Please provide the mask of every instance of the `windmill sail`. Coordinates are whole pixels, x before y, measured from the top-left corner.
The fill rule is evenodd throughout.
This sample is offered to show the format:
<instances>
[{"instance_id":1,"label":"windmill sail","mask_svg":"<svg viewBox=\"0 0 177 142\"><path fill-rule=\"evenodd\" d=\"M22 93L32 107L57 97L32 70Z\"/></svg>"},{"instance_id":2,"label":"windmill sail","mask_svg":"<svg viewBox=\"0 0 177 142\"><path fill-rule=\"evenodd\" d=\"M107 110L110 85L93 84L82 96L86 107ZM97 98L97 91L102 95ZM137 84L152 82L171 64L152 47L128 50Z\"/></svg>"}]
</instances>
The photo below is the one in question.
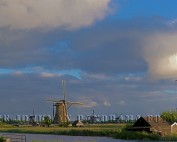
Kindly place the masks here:
<instances>
[{"instance_id":1,"label":"windmill sail","mask_svg":"<svg viewBox=\"0 0 177 142\"><path fill-rule=\"evenodd\" d=\"M64 99L65 102L66 100L66 84L65 80L62 80L62 91Z\"/></svg>"}]
</instances>

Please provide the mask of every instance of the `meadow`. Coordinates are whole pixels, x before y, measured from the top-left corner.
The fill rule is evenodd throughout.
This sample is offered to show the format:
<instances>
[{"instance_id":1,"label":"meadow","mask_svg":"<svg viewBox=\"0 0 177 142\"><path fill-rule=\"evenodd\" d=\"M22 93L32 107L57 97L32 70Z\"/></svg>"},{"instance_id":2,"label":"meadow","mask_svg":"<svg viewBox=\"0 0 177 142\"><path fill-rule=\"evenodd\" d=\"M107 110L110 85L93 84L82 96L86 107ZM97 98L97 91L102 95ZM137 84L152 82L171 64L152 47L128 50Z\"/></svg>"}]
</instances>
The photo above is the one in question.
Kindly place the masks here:
<instances>
[{"instance_id":1,"label":"meadow","mask_svg":"<svg viewBox=\"0 0 177 142\"><path fill-rule=\"evenodd\" d=\"M173 135L162 137L156 134L151 134L144 132L138 132L126 131L127 124L90 124L82 127L61 127L57 126L53 127L39 127L24 126L22 125L18 127L17 126L7 125L1 125L0 128L0 132L11 133L19 133L23 134L27 133L32 134L46 134L61 135L80 136L98 136L111 137L116 139L133 140L147 140L166 141L176 141L177 139L177 135Z\"/></svg>"},{"instance_id":2,"label":"meadow","mask_svg":"<svg viewBox=\"0 0 177 142\"><path fill-rule=\"evenodd\" d=\"M82 127L57 127L59 126L51 127L30 127L24 126L22 125L18 127L10 125L6 125L0 126L0 132L23 133L27 133L44 134L49 134L66 135L87 135L91 136L93 135L104 136L108 136L109 133L116 133L121 131L125 126L125 124L89 124L91 125L86 125Z\"/></svg>"}]
</instances>

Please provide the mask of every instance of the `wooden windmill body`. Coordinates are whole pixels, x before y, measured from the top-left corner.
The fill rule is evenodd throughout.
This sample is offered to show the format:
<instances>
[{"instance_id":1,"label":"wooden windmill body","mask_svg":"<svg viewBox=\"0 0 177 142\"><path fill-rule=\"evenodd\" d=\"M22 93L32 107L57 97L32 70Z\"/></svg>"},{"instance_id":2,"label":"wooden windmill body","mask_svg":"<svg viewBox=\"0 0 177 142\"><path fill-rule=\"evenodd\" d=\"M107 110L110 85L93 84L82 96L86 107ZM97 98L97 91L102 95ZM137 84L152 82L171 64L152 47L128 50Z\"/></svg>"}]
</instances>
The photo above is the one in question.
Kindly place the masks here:
<instances>
[{"instance_id":1,"label":"wooden windmill body","mask_svg":"<svg viewBox=\"0 0 177 142\"><path fill-rule=\"evenodd\" d=\"M56 102L54 106L56 107L54 119L54 123L57 124L63 122L67 122L68 121L68 117L66 105L66 104L64 100L62 101L57 103Z\"/></svg>"},{"instance_id":2,"label":"wooden windmill body","mask_svg":"<svg viewBox=\"0 0 177 142\"><path fill-rule=\"evenodd\" d=\"M71 105L82 105L82 103L78 102L74 102L66 101L66 84L64 80L62 80L62 91L64 98L63 100L50 99L47 101L50 101L54 103L55 111L53 123L55 124L59 124L64 122L68 122L69 120L68 113L67 109L71 107Z\"/></svg>"}]
</instances>

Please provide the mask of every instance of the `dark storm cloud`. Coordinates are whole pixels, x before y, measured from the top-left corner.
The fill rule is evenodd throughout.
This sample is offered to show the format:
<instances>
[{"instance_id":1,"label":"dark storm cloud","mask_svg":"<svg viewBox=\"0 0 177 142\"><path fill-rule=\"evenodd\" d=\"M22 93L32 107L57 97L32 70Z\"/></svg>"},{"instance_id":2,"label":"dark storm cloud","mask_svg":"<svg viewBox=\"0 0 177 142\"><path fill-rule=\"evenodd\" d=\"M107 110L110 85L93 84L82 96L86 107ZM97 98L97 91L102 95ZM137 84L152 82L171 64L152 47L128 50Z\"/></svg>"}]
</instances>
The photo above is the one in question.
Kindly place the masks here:
<instances>
[{"instance_id":1,"label":"dark storm cloud","mask_svg":"<svg viewBox=\"0 0 177 142\"><path fill-rule=\"evenodd\" d=\"M52 106L51 102L46 102L47 98L50 98L63 99L62 93L61 82L59 82L63 79L70 80L74 79L74 78L70 76L56 77L47 78L45 77L41 77L35 74L11 74L10 76L8 75L0 75L0 82L1 90L0 88L1 99L0 103L1 103L0 113L3 114L14 114L12 115L19 114L28 114L28 115L32 113L34 108L36 114L52 114Z\"/></svg>"},{"instance_id":2,"label":"dark storm cloud","mask_svg":"<svg viewBox=\"0 0 177 142\"><path fill-rule=\"evenodd\" d=\"M1 56L1 65L8 67L12 66L16 66L37 65L43 66L47 68L62 69L80 69L83 71L93 73L104 73L111 74L135 72L147 72L147 65L142 54L143 44L145 38L154 32L158 32L159 31L166 26L161 18L160 20L156 19L157 20L152 19L138 19L126 20L120 21L120 20L109 22L101 23L97 23L94 27L86 29L82 29L74 32L63 31L59 30L47 32L33 31L26 32L24 31L7 31L7 36L10 35L9 40L2 40L0 52ZM65 43L65 46L57 43Z\"/></svg>"},{"instance_id":3,"label":"dark storm cloud","mask_svg":"<svg viewBox=\"0 0 177 142\"><path fill-rule=\"evenodd\" d=\"M154 114L160 112L168 107L173 107L175 102L175 95L169 95L163 92L164 89L174 89L174 83L169 81L168 82L164 81L150 82L147 78L140 75L135 76L127 75L115 77L114 78L104 77L89 74L87 75L83 75L81 80L70 76L44 77L37 74L12 74L11 76L5 75L7 76L1 75L0 84L1 88L0 90L1 98L0 102L2 106L0 110L1 114L31 114L34 107L36 114L52 114L52 103L46 102L45 98L53 98L62 99L61 79L66 79L66 86L67 100L72 101L79 101L84 103L84 106L79 107L72 107L68 112L73 115L80 114L88 114L92 113L92 110L95 109L96 113L103 114L112 114L116 113L131 114ZM143 106L146 105L152 105L157 107L154 109L138 106ZM11 104L12 108L8 106L7 102ZM161 105L161 103L165 104L167 105ZM158 102L162 102L159 104Z\"/></svg>"},{"instance_id":4,"label":"dark storm cloud","mask_svg":"<svg viewBox=\"0 0 177 142\"><path fill-rule=\"evenodd\" d=\"M149 19L139 18L141 19L123 20L118 20L102 23L97 23L92 27L71 32L63 30L57 29L54 31L47 31L43 32L39 31L27 31L9 30L3 31L7 36L1 35L0 62L1 68L8 68L17 69L17 72L8 76L0 75L0 87L1 85L0 93L2 98L1 101L2 106L0 112L3 113L32 113L33 106L37 113L51 113L52 105L45 101L45 97L58 97L61 92L60 83L61 85L61 79L67 79L67 100L80 101L85 103L85 107L75 108L78 113L91 113L93 109L102 114L106 112L113 113L132 113L137 114L161 112L166 106L173 107L175 100L175 96L162 92L168 89L174 90L173 83L169 80L163 80L153 81L148 78L146 73L148 72L149 66L149 62L142 53L147 49L143 44L147 37L152 36L156 33L165 33L176 28L174 27L169 27L163 19L155 18ZM43 72L43 69L50 70L54 70L77 69L81 70L81 78L80 80L75 77L61 75L61 76L52 75L52 72L44 72L38 73L33 72L29 74L18 72L18 68L25 68L26 66L33 67L39 67ZM138 106L153 106L157 108L155 109ZM6 102L10 102L13 108L9 108ZM77 113L71 109L69 113Z\"/></svg>"},{"instance_id":5,"label":"dark storm cloud","mask_svg":"<svg viewBox=\"0 0 177 142\"><path fill-rule=\"evenodd\" d=\"M77 96L78 101L86 103L92 102L93 107L89 108L80 108L81 113L84 109L84 113L90 113L94 108L97 113L103 114L105 113L132 114L140 114L144 115L151 114L157 114L169 108L173 108L175 105L175 99L176 101L175 95L170 95L164 92L164 89L175 89L175 85L173 81L162 81L164 80L154 82L150 81L145 77L139 78L141 77L136 78L128 75L123 77L115 77L111 80L109 79L105 79L91 78L90 76L84 77L80 80L70 83L68 88L70 88L69 96L73 97ZM157 109L150 108L146 106L149 105L153 106Z\"/></svg>"},{"instance_id":6,"label":"dark storm cloud","mask_svg":"<svg viewBox=\"0 0 177 142\"><path fill-rule=\"evenodd\" d=\"M118 73L139 72L147 72L147 65L143 55L142 56L143 46L144 40L155 32L161 31L164 28L168 28L164 22L164 20L159 18L155 19L156 18L149 19L139 18L141 19L123 20L114 20L110 22L99 23L93 27L88 29L84 29L74 33L69 36L71 39L70 45L71 50L75 53L72 60L70 61L73 65L82 70L87 72L94 73L101 73L114 74Z\"/></svg>"}]
</instances>

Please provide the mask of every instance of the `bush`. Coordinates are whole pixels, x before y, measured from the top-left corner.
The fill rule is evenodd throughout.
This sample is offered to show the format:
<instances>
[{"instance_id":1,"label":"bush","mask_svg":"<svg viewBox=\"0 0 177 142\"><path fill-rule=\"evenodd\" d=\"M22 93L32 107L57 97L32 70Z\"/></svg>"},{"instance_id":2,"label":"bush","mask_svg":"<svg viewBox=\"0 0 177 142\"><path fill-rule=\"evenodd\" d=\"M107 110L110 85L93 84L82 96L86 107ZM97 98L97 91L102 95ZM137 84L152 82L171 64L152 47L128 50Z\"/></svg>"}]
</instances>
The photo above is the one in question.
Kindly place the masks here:
<instances>
[{"instance_id":1,"label":"bush","mask_svg":"<svg viewBox=\"0 0 177 142\"><path fill-rule=\"evenodd\" d=\"M144 132L136 132L123 130L124 131L122 131L119 133L115 134L117 135L112 136L117 139L132 140L160 140L160 136L156 134L151 134Z\"/></svg>"},{"instance_id":2,"label":"bush","mask_svg":"<svg viewBox=\"0 0 177 142\"><path fill-rule=\"evenodd\" d=\"M4 137L0 137L0 142L5 142L6 140Z\"/></svg>"},{"instance_id":3,"label":"bush","mask_svg":"<svg viewBox=\"0 0 177 142\"><path fill-rule=\"evenodd\" d=\"M49 116L45 116L44 119L44 124L45 124L49 127L52 123L51 119L49 119Z\"/></svg>"},{"instance_id":4,"label":"bush","mask_svg":"<svg viewBox=\"0 0 177 142\"><path fill-rule=\"evenodd\" d=\"M162 118L168 122L173 123L177 121L177 111L164 111L163 113L162 111L161 118Z\"/></svg>"},{"instance_id":5,"label":"bush","mask_svg":"<svg viewBox=\"0 0 177 142\"><path fill-rule=\"evenodd\" d=\"M71 123L69 122L63 122L58 125L61 127L69 127L67 126Z\"/></svg>"}]
</instances>

